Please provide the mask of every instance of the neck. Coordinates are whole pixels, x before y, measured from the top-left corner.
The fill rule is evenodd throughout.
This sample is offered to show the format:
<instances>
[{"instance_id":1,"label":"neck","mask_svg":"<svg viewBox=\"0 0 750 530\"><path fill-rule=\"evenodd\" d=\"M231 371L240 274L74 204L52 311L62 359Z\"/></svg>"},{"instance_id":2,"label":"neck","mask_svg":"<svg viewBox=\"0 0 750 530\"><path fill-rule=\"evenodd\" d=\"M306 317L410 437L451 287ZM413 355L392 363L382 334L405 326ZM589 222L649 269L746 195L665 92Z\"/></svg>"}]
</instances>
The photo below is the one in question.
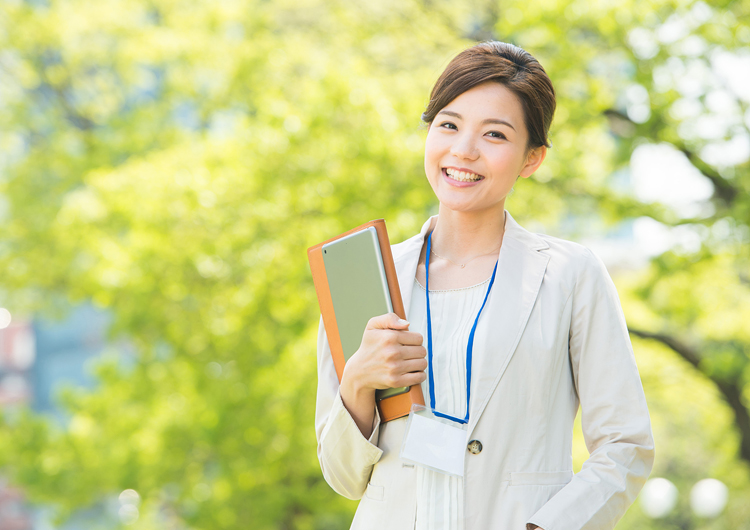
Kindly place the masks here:
<instances>
[{"instance_id":1,"label":"neck","mask_svg":"<svg viewBox=\"0 0 750 530\"><path fill-rule=\"evenodd\" d=\"M488 253L499 248L502 242L505 227L504 202L496 208L475 212L461 212L450 209L440 204L437 222L433 230L432 245L440 255L459 263L477 256Z\"/></svg>"}]
</instances>

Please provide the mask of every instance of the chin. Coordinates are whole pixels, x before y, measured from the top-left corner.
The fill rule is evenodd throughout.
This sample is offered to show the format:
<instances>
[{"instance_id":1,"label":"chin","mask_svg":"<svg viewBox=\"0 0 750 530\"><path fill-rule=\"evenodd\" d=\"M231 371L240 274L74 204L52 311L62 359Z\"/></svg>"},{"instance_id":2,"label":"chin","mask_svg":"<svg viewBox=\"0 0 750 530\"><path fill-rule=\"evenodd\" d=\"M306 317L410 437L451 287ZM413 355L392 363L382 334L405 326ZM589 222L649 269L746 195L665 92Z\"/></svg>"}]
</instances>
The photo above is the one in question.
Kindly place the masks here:
<instances>
[{"instance_id":1,"label":"chin","mask_svg":"<svg viewBox=\"0 0 750 530\"><path fill-rule=\"evenodd\" d=\"M438 197L440 203L440 207L455 212L469 213L474 212L479 212L487 210L489 208L486 206L466 203L465 201L451 201L450 199L442 200Z\"/></svg>"},{"instance_id":2,"label":"chin","mask_svg":"<svg viewBox=\"0 0 750 530\"><path fill-rule=\"evenodd\" d=\"M487 213L493 211L504 211L505 198L493 201L483 200L479 202L453 197L448 194L441 194L437 196L441 209L446 209L454 212L469 213Z\"/></svg>"}]
</instances>

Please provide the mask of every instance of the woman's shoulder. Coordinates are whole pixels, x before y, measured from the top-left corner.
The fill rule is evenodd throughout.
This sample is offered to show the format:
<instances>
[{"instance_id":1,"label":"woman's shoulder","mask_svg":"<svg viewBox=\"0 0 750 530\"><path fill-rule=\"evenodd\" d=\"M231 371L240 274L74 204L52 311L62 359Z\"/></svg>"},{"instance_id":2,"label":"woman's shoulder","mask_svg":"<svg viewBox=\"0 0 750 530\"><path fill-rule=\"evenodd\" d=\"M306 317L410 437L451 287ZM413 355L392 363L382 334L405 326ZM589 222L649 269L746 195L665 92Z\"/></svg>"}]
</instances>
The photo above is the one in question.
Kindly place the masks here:
<instances>
[{"instance_id":1,"label":"woman's shoulder","mask_svg":"<svg viewBox=\"0 0 750 530\"><path fill-rule=\"evenodd\" d=\"M576 242L544 234L536 234L550 247L542 251L550 255L548 266L559 271L564 271L577 283L583 279L586 283L592 281L596 282L603 281L610 282L611 278L606 266L599 256L588 247Z\"/></svg>"},{"instance_id":2,"label":"woman's shoulder","mask_svg":"<svg viewBox=\"0 0 750 530\"><path fill-rule=\"evenodd\" d=\"M410 252L417 252L422 249L423 240L423 236L419 233L399 243L390 245L394 262L397 262L410 254Z\"/></svg>"},{"instance_id":3,"label":"woman's shoulder","mask_svg":"<svg viewBox=\"0 0 750 530\"><path fill-rule=\"evenodd\" d=\"M579 243L542 233L533 232L520 225L507 211L505 237L513 238L524 247L544 253L550 257L550 265L562 267L570 271L575 271L597 265L599 260L589 248Z\"/></svg>"},{"instance_id":4,"label":"woman's shoulder","mask_svg":"<svg viewBox=\"0 0 750 530\"><path fill-rule=\"evenodd\" d=\"M580 243L541 233L534 234L542 239L549 247L548 252L555 257L577 263L585 264L597 261L599 259L593 251L589 248Z\"/></svg>"}]
</instances>

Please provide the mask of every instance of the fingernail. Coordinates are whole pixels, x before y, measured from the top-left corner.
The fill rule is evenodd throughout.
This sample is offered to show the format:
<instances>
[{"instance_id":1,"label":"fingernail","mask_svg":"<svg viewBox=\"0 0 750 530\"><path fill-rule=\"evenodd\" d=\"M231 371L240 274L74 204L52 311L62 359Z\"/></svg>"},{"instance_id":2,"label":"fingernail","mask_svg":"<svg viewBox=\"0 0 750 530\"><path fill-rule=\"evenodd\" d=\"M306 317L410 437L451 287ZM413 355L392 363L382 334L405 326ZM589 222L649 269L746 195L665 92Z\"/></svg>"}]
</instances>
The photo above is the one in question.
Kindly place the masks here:
<instances>
[{"instance_id":1,"label":"fingernail","mask_svg":"<svg viewBox=\"0 0 750 530\"><path fill-rule=\"evenodd\" d=\"M409 325L409 322L403 319L399 319L398 324L403 325Z\"/></svg>"}]
</instances>

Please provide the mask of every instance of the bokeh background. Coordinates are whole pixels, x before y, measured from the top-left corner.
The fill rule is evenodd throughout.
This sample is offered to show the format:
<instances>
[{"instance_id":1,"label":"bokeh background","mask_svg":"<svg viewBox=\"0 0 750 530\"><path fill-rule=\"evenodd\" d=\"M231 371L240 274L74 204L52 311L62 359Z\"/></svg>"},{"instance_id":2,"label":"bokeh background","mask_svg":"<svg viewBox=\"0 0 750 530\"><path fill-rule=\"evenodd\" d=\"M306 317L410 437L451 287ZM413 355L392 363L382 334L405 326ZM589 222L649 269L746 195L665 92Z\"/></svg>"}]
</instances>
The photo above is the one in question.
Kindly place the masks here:
<instances>
[{"instance_id":1,"label":"bokeh background","mask_svg":"<svg viewBox=\"0 0 750 530\"><path fill-rule=\"evenodd\" d=\"M319 312L306 260L306 247L374 218L386 218L393 243L413 235L437 206L421 168L425 129L419 124L432 84L453 55L475 42L492 38L519 44L539 58L557 87L558 108L551 132L553 147L540 172L518 184L506 207L526 228L585 243L604 259L619 289L651 413L657 450L652 480L617 529L750 529L750 1L632 0L115 0L1 0L0 7L0 526L1 530L94 529L347 529L357 503L338 497L325 483L318 468L313 422L316 379L315 340ZM589 453L576 426L575 466L578 470Z\"/></svg>"}]
</instances>

